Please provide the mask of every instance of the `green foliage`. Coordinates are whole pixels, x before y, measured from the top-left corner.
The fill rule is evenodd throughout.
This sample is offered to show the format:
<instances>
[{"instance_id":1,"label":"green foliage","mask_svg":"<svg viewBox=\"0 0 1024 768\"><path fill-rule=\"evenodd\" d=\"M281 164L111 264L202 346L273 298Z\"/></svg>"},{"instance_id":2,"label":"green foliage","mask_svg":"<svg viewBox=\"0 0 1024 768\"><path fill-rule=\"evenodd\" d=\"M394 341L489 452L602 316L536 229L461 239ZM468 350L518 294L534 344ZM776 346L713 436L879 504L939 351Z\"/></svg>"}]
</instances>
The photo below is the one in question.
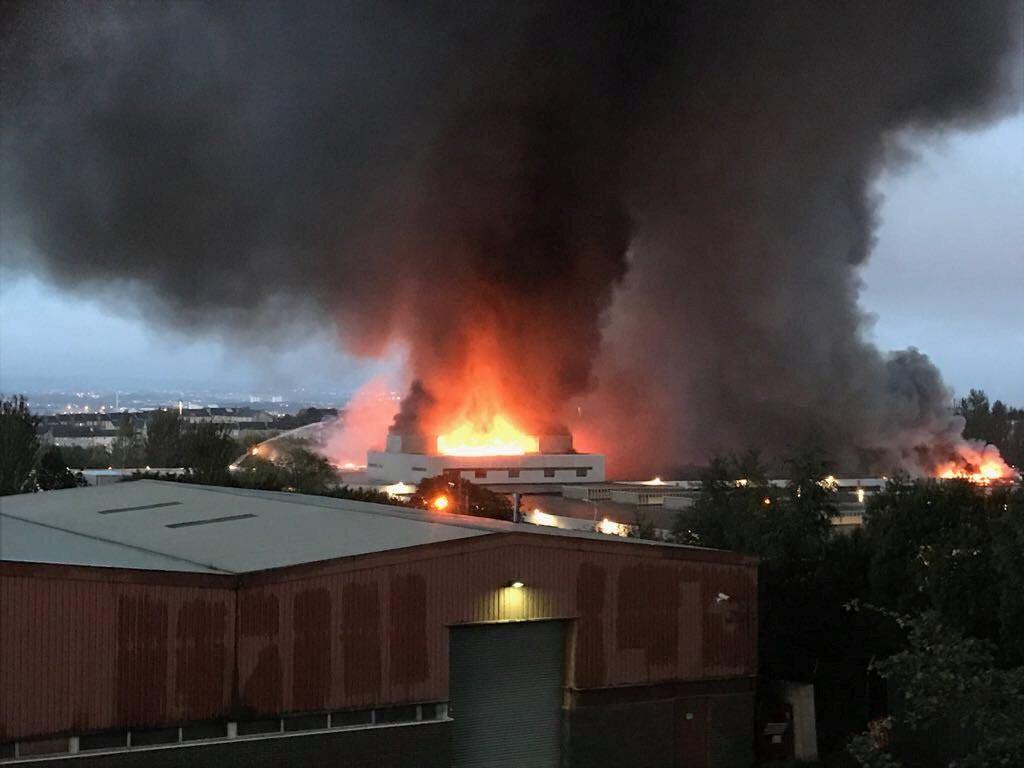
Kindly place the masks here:
<instances>
[{"instance_id":1,"label":"green foliage","mask_svg":"<svg viewBox=\"0 0 1024 768\"><path fill-rule=\"evenodd\" d=\"M113 458L109 449L101 445L84 447L80 446L65 446L61 448L67 467L78 469L105 469L113 465Z\"/></svg>"},{"instance_id":2,"label":"green foliage","mask_svg":"<svg viewBox=\"0 0 1024 768\"><path fill-rule=\"evenodd\" d=\"M130 415L126 414L122 416L117 436L114 442L111 452L114 466L122 468L131 468L140 466L144 447L142 439L137 435L133 419Z\"/></svg>"},{"instance_id":3,"label":"green foliage","mask_svg":"<svg viewBox=\"0 0 1024 768\"><path fill-rule=\"evenodd\" d=\"M303 447L295 447L288 451L278 460L285 475L289 488L301 493L314 494L324 494L336 478L335 470L325 458Z\"/></svg>"},{"instance_id":4,"label":"green foliage","mask_svg":"<svg viewBox=\"0 0 1024 768\"><path fill-rule=\"evenodd\" d=\"M913 618L885 611L908 633L906 649L872 665L875 671L894 685L902 700L902 714L892 721L894 752L900 752L901 735L936 727L945 728L953 726L969 735L960 755L945 755L950 764L966 768L1024 765L1024 667L999 668L992 644L969 636L945 623L937 612L929 610ZM889 752L886 742L865 733L851 744L851 752L864 768L900 765Z\"/></svg>"},{"instance_id":5,"label":"green foliage","mask_svg":"<svg viewBox=\"0 0 1024 768\"><path fill-rule=\"evenodd\" d=\"M330 495L337 476L334 469L326 459L310 450L302 442L294 441L280 446L273 460L262 456L248 455L239 470L231 476L238 485L259 490L283 490L315 495Z\"/></svg>"},{"instance_id":6,"label":"green foliage","mask_svg":"<svg viewBox=\"0 0 1024 768\"><path fill-rule=\"evenodd\" d=\"M147 435L144 454L146 465L153 467L162 467L167 468L183 466L184 423L180 415L175 409L155 411L150 417L147 426Z\"/></svg>"},{"instance_id":7,"label":"green foliage","mask_svg":"<svg viewBox=\"0 0 1024 768\"><path fill-rule=\"evenodd\" d=\"M444 496L450 503L444 511L448 513L463 514L506 520L512 520L512 506L508 498L462 478L440 475L435 477L425 479L418 485L417 492L411 497L412 505L426 509L433 509L432 504L437 497Z\"/></svg>"},{"instance_id":8,"label":"green foliage","mask_svg":"<svg viewBox=\"0 0 1024 768\"><path fill-rule=\"evenodd\" d=\"M352 488L348 486L343 486L332 489L321 495L337 498L341 498L374 503L385 504L393 506L414 506L409 502L404 500L393 498L384 492L372 489L364 489Z\"/></svg>"},{"instance_id":9,"label":"green foliage","mask_svg":"<svg viewBox=\"0 0 1024 768\"><path fill-rule=\"evenodd\" d=\"M211 423L199 423L191 426L183 432L182 440L183 464L189 471L190 476L197 482L214 485L232 485L229 466L239 453L238 445L222 425Z\"/></svg>"},{"instance_id":10,"label":"green foliage","mask_svg":"<svg viewBox=\"0 0 1024 768\"><path fill-rule=\"evenodd\" d=\"M39 450L39 442L36 432L38 418L32 414L23 396L16 396L9 399L0 396L0 496L26 492L33 489L33 472Z\"/></svg>"},{"instance_id":11,"label":"green foliage","mask_svg":"<svg viewBox=\"0 0 1024 768\"><path fill-rule=\"evenodd\" d=\"M1024 491L1001 488L981 489L966 482L894 482L871 500L866 513L865 532L870 553L869 572L871 602L902 614L917 615L927 610L937 610L950 625L973 636L1001 643L1001 652L1007 661L1024 662L1024 597L1024 567L1020 563L1024 534Z\"/></svg>"},{"instance_id":12,"label":"green foliage","mask_svg":"<svg viewBox=\"0 0 1024 768\"><path fill-rule=\"evenodd\" d=\"M57 446L49 446L41 453L35 475L35 481L38 488L43 491L78 487L86 484L81 475L70 472L61 448Z\"/></svg>"},{"instance_id":13,"label":"green foliage","mask_svg":"<svg viewBox=\"0 0 1024 768\"><path fill-rule=\"evenodd\" d=\"M787 464L791 472L789 484L784 490L768 486L766 471L754 452L741 457L715 458L704 476L702 491L691 511L678 516L673 528L673 536L677 542L757 554L764 561L787 566L799 562L809 563L820 559L831 532L830 518L835 514L832 491L822 484L828 468L823 462L805 457L793 460Z\"/></svg>"}]
</instances>

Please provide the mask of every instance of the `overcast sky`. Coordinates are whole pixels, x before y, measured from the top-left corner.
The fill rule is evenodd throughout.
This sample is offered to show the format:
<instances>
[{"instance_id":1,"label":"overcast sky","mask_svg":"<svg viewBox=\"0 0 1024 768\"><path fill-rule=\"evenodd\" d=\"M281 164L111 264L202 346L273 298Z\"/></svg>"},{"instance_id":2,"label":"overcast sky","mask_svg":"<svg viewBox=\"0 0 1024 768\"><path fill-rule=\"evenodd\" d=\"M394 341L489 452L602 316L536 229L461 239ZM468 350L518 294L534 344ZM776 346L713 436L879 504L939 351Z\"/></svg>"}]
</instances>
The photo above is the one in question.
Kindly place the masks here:
<instances>
[{"instance_id":1,"label":"overcast sky","mask_svg":"<svg viewBox=\"0 0 1024 768\"><path fill-rule=\"evenodd\" d=\"M915 346L933 357L958 395L979 386L994 396L1024 405L1024 116L1018 116L980 132L960 135L922 148L921 159L901 174L886 176L879 184L885 199L875 253L864 273L863 307L877 317L871 336L884 349ZM119 314L111 304L58 294L33 277L0 272L0 390L34 389L45 386L97 387L166 386L232 387L261 392L303 385L320 389L351 390L383 367L349 358L337 350L327 329L300 343L294 339L258 350L215 339L191 339L148 327L138 314Z\"/></svg>"}]
</instances>

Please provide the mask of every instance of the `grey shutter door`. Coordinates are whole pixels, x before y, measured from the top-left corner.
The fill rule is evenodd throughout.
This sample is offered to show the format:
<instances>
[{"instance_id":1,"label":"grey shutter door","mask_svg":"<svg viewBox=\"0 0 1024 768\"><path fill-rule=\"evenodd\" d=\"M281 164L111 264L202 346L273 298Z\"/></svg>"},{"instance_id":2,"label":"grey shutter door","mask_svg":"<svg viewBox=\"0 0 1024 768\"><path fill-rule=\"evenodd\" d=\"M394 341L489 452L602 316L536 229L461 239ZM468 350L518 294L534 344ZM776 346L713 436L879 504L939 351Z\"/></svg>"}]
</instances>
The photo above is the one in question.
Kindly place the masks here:
<instances>
[{"instance_id":1,"label":"grey shutter door","mask_svg":"<svg viewBox=\"0 0 1024 768\"><path fill-rule=\"evenodd\" d=\"M452 738L453 765L457 768L555 768L559 765L561 734L561 710L564 682L564 623L556 621L453 627L450 637L450 715L453 719Z\"/></svg>"}]
</instances>

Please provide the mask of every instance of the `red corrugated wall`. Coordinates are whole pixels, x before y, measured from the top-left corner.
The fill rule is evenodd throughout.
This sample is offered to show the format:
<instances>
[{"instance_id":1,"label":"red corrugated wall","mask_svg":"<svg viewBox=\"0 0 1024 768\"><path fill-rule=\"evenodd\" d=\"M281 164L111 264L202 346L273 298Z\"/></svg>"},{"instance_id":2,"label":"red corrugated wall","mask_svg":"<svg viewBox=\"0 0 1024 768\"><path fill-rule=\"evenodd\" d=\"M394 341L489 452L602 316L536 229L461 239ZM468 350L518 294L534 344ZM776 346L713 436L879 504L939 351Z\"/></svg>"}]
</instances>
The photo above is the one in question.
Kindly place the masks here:
<instances>
[{"instance_id":1,"label":"red corrugated wall","mask_svg":"<svg viewBox=\"0 0 1024 768\"><path fill-rule=\"evenodd\" d=\"M75 732L251 714L369 707L448 698L448 625L473 622L554 618L574 619L569 651L570 686L585 688L752 675L756 673L756 565L753 559L729 554L529 534L497 534L235 577L119 571L108 569L0 563L0 742L65 731ZM511 580L523 581L522 590L506 587Z\"/></svg>"},{"instance_id":2,"label":"red corrugated wall","mask_svg":"<svg viewBox=\"0 0 1024 768\"><path fill-rule=\"evenodd\" d=\"M258 713L356 707L447 698L447 627L453 624L522 619L567 618L577 620L570 651L571 685L581 688L652 683L669 680L746 676L756 674L756 566L752 558L648 546L521 534L491 536L250 576L240 595L239 654L240 704ZM525 583L521 590L506 587L513 579Z\"/></svg>"},{"instance_id":3,"label":"red corrugated wall","mask_svg":"<svg viewBox=\"0 0 1024 768\"><path fill-rule=\"evenodd\" d=\"M232 582L200 575L153 573L96 568L0 563L0 742L59 732L87 732L116 726L141 726L218 716L230 707L233 683L235 593Z\"/></svg>"}]
</instances>

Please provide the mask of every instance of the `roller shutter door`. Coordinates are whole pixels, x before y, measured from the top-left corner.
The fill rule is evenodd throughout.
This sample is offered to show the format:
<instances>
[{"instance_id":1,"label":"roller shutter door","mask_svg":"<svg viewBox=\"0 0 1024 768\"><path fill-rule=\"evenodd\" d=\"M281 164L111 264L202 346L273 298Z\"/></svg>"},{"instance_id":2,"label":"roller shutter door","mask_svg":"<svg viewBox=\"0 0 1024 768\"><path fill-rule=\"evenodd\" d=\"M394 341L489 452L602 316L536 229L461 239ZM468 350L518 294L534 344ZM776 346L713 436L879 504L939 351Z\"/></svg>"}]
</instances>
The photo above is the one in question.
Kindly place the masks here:
<instances>
[{"instance_id":1,"label":"roller shutter door","mask_svg":"<svg viewBox=\"0 0 1024 768\"><path fill-rule=\"evenodd\" d=\"M561 733L561 709L564 684L564 623L555 621L456 627L450 635L450 715L453 719L452 754L454 768L556 768L559 764Z\"/></svg>"}]
</instances>

